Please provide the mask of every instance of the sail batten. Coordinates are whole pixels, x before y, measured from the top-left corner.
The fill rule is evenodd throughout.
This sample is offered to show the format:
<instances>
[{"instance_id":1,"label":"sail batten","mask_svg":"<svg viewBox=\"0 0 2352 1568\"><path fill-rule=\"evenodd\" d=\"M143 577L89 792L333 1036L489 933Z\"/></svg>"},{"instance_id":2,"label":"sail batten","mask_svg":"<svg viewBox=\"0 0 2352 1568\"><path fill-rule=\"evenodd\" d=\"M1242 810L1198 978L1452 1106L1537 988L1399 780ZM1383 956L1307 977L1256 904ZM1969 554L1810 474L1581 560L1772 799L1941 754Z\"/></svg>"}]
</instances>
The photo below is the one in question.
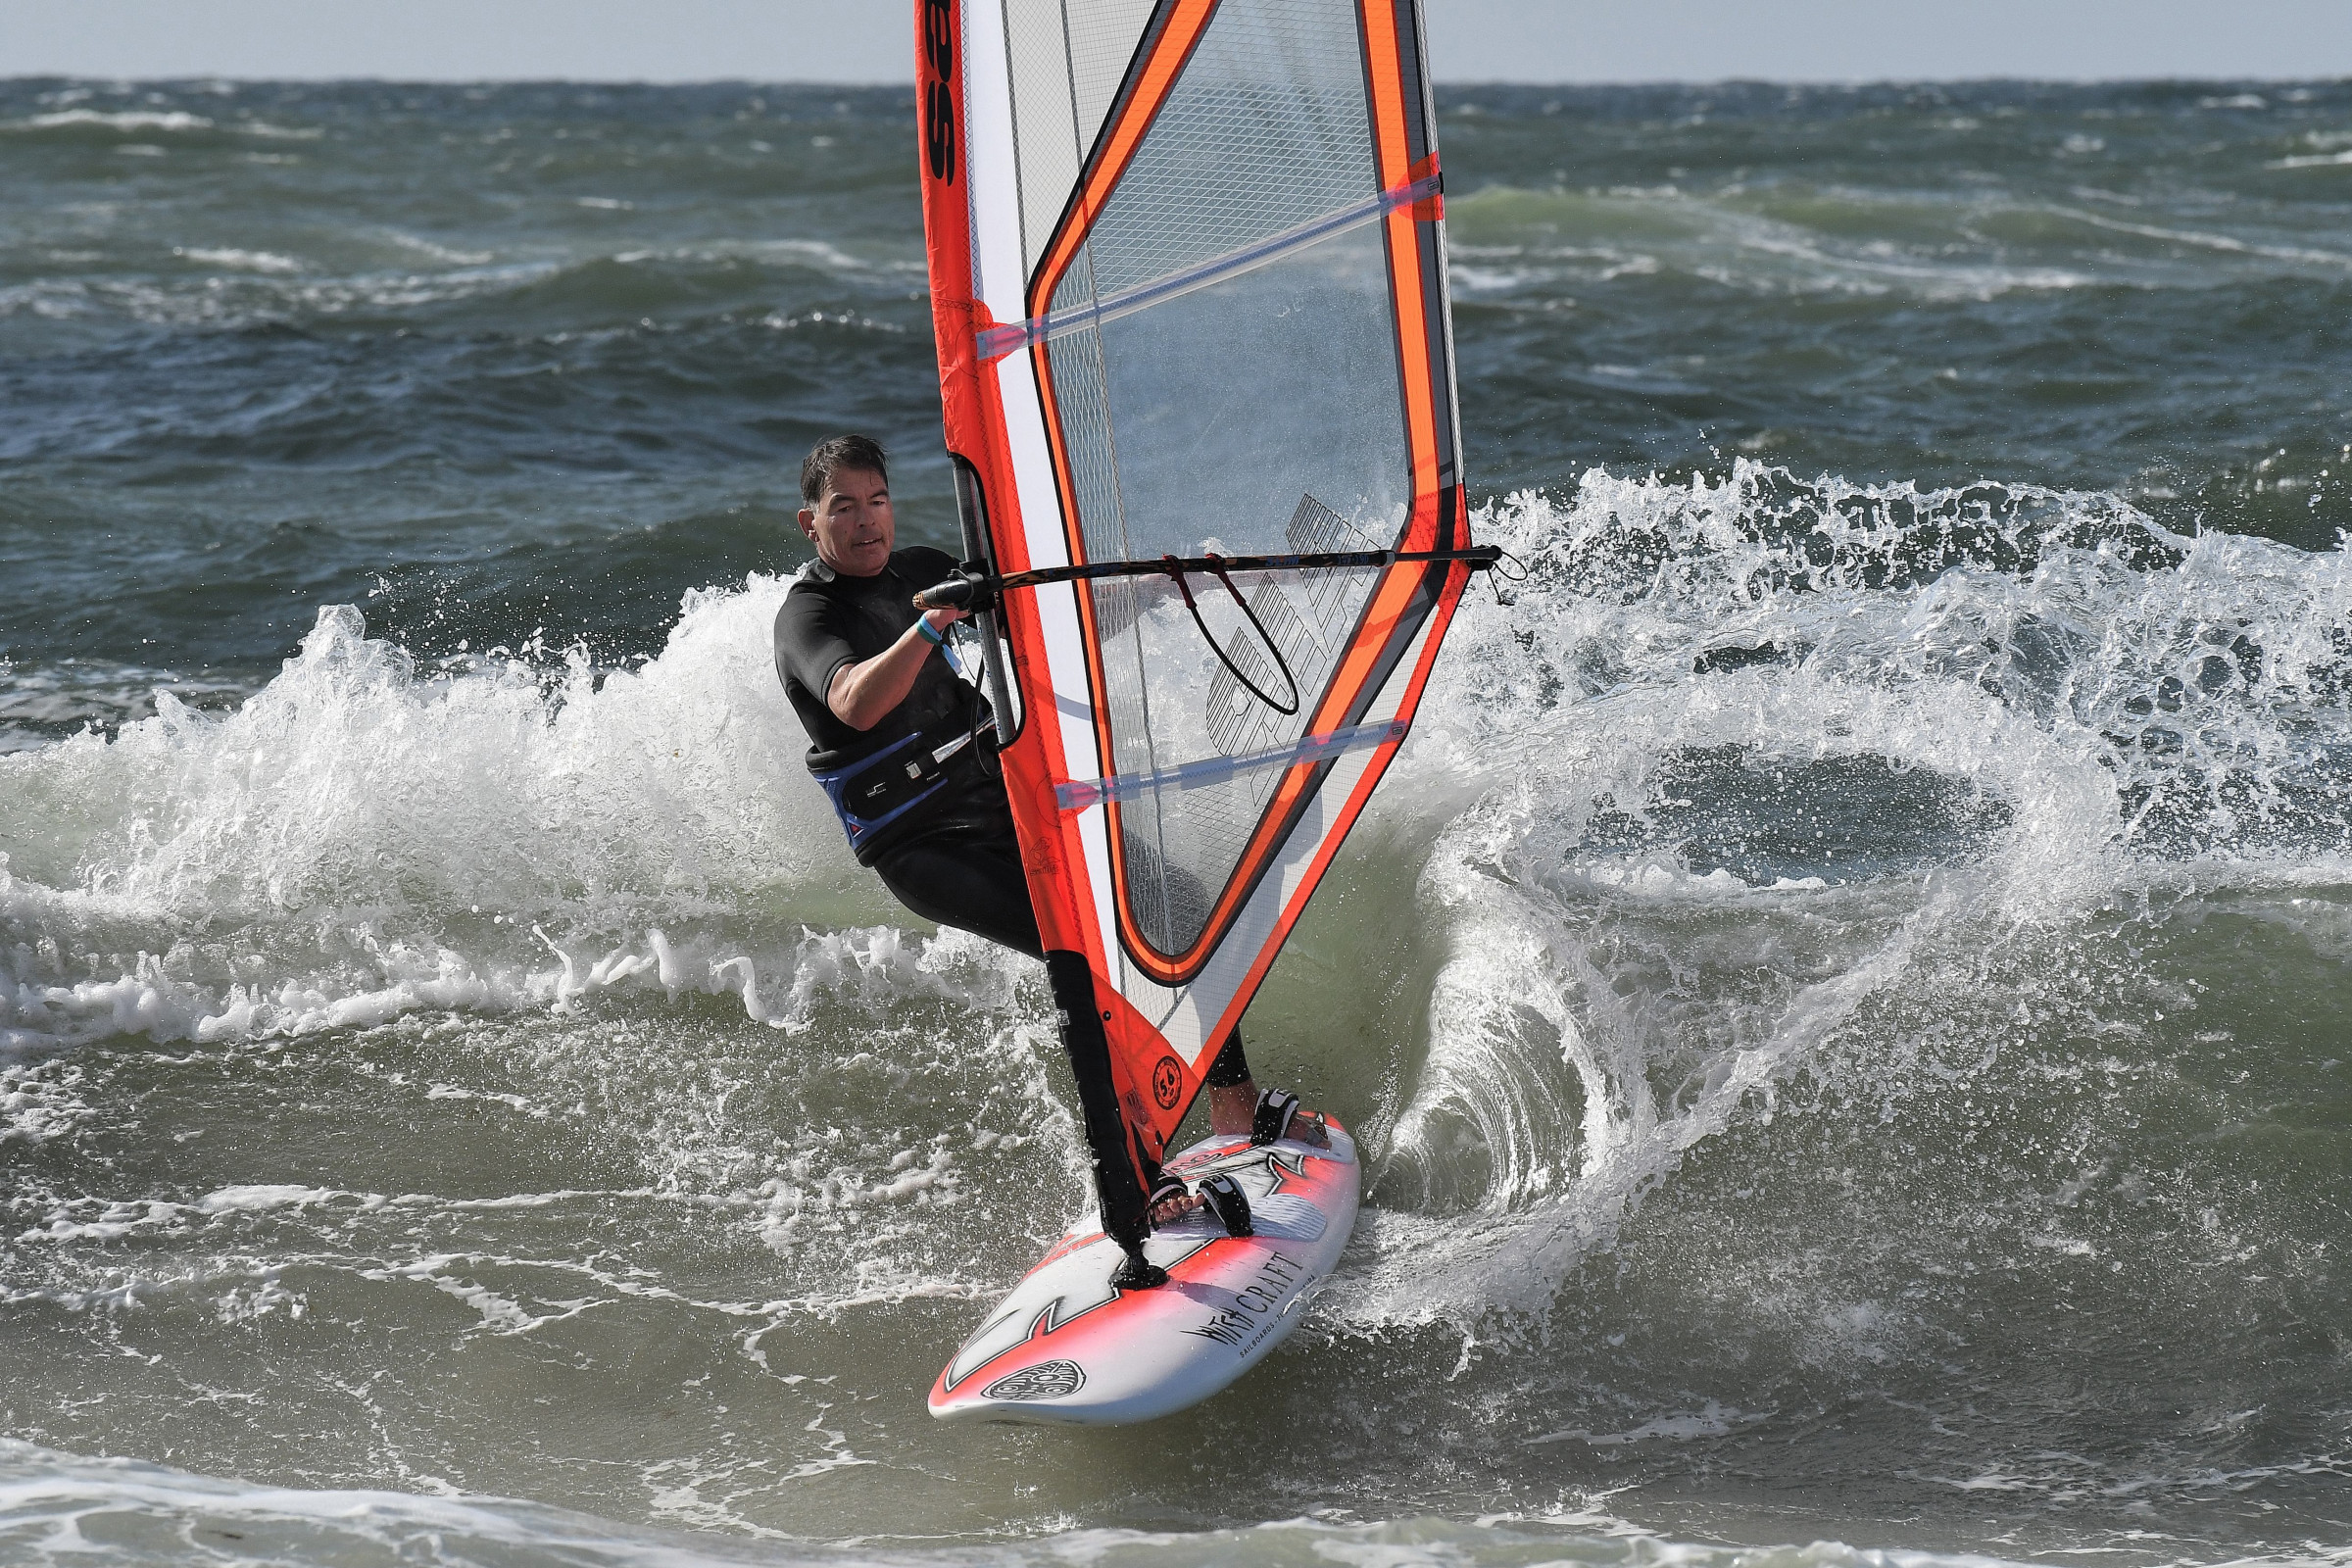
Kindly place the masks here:
<instances>
[{"instance_id":1,"label":"sail batten","mask_svg":"<svg viewBox=\"0 0 2352 1568\"><path fill-rule=\"evenodd\" d=\"M977 478L995 565L1004 576L1169 559L1315 557L1349 563L1267 572L1228 599L1125 570L1008 588L999 609L1021 717L1004 750L1004 773L1048 949L1085 956L1124 1115L1154 1157L1404 737L1468 568L1447 324L1440 186L1414 0L924 0L925 212L949 446Z\"/></svg>"},{"instance_id":2,"label":"sail batten","mask_svg":"<svg viewBox=\"0 0 2352 1568\"><path fill-rule=\"evenodd\" d=\"M1238 775L1316 760L1404 738L1407 726L1392 721L1354 726L1322 734L1311 734L1292 743L1245 756L1203 759L1146 775L1123 775L1095 780L1072 780L1056 785L1056 800L1064 811L1081 810L1110 801L1132 800L1163 789L1191 789L1225 783Z\"/></svg>"}]
</instances>

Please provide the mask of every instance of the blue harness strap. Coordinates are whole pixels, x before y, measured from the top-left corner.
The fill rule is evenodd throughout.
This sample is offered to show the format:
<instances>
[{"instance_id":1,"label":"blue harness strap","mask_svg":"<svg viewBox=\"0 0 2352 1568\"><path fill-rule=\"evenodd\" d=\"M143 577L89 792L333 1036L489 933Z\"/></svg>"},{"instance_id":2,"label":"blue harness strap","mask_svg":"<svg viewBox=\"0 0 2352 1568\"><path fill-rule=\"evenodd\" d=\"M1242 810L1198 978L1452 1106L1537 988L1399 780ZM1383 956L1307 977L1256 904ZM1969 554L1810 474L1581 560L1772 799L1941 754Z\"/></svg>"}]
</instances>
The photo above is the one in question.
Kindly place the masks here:
<instances>
[{"instance_id":1,"label":"blue harness strap","mask_svg":"<svg viewBox=\"0 0 2352 1568\"><path fill-rule=\"evenodd\" d=\"M834 770L811 771L838 814L854 850L860 847L874 834L937 795L947 785L947 763L975 741L975 731L960 728L947 743L933 745L934 736L921 732L906 736L879 751ZM993 717L979 725L982 732L994 730Z\"/></svg>"}]
</instances>

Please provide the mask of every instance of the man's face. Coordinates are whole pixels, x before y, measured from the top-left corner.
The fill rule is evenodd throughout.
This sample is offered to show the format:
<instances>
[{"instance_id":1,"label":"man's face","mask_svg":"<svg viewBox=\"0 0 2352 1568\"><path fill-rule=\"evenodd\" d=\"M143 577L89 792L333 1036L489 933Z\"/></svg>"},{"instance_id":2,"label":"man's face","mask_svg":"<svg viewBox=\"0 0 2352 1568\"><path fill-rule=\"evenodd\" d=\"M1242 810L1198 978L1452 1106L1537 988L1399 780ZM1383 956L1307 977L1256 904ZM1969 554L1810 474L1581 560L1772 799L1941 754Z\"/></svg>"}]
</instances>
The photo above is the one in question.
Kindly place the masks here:
<instances>
[{"instance_id":1,"label":"man's face","mask_svg":"<svg viewBox=\"0 0 2352 1568\"><path fill-rule=\"evenodd\" d=\"M839 573L855 577L870 577L883 571L894 546L895 526L886 478L879 472L845 466L834 471L814 506L802 508L797 515L805 533L814 544L819 560Z\"/></svg>"}]
</instances>

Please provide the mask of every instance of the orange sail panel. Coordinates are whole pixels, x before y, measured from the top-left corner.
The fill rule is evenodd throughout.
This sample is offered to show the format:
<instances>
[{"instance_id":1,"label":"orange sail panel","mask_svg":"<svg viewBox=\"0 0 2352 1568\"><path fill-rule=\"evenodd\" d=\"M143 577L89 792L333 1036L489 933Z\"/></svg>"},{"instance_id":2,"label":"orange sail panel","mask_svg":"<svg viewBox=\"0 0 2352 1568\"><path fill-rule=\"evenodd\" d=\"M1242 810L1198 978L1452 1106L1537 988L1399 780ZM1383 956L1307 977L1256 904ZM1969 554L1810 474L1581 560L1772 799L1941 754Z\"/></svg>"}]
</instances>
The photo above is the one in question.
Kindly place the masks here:
<instances>
[{"instance_id":1,"label":"orange sail panel","mask_svg":"<svg viewBox=\"0 0 2352 1568\"><path fill-rule=\"evenodd\" d=\"M917 0L924 209L947 437L963 481L967 527L997 572L1159 558L1458 549L1470 543L1460 479L1441 185L1418 4L1403 0ZM1403 737L1469 568L1458 560L1237 577L1238 597L1207 577L1190 581L1200 619L1168 577L1124 576L1007 591L998 613L1018 719L1006 714L1004 768L1047 950L1084 956L1109 1047L1117 1098L1141 1152L1155 1160Z\"/></svg>"}]
</instances>

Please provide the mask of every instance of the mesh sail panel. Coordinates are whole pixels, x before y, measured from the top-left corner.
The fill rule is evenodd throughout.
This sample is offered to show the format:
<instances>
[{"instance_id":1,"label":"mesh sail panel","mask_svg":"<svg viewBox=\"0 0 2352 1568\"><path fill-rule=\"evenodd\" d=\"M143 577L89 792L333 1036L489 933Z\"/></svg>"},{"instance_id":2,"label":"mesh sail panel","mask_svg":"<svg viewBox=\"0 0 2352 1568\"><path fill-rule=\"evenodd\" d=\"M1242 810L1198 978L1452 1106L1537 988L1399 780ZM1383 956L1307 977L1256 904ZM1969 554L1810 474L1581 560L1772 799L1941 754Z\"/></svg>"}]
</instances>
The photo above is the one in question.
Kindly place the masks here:
<instances>
[{"instance_id":1,"label":"mesh sail panel","mask_svg":"<svg viewBox=\"0 0 2352 1568\"><path fill-rule=\"evenodd\" d=\"M1063 214L1064 207L1154 9L1154 0L1002 0L1013 114L1015 166L1020 197L1025 270L1035 267Z\"/></svg>"},{"instance_id":2,"label":"mesh sail panel","mask_svg":"<svg viewBox=\"0 0 2352 1568\"><path fill-rule=\"evenodd\" d=\"M1070 30L1070 56L1073 101L1081 147L1091 148L1125 77L1139 40L1155 9L1154 0L1062 0Z\"/></svg>"},{"instance_id":3,"label":"mesh sail panel","mask_svg":"<svg viewBox=\"0 0 2352 1568\"><path fill-rule=\"evenodd\" d=\"M1138 286L1372 197L1378 191L1354 6L1326 0L1225 0L1200 41L1183 77L1092 230L1096 289L1104 296Z\"/></svg>"},{"instance_id":4,"label":"mesh sail panel","mask_svg":"<svg viewBox=\"0 0 2352 1568\"><path fill-rule=\"evenodd\" d=\"M1043 349L1086 558L1095 561L1391 547L1403 529L1412 491L1386 250L1379 227L1352 226L1188 291L1056 336ZM1072 312L1362 204L1379 190L1355 7L1347 0L1222 0L1179 78L1045 305ZM1284 715L1255 699L1220 662L1167 583L1126 581L1090 586L1110 771L1145 783L1121 799L1119 852L1132 926L1162 956L1182 955L1198 941L1284 772L1266 767L1189 787L1150 781L1200 760L1255 753L1304 736L1376 573L1293 573L1250 584L1250 608L1298 686L1298 714ZM1271 654L1214 581L1194 581L1206 626L1250 683L1279 699L1289 694Z\"/></svg>"},{"instance_id":5,"label":"mesh sail panel","mask_svg":"<svg viewBox=\"0 0 2352 1568\"><path fill-rule=\"evenodd\" d=\"M1281 654L1299 692L1319 692L1329 681L1376 571L1368 568L1268 576L1249 597L1255 625ZM1262 649L1265 645L1252 636L1230 651L1236 670L1219 666L1209 685L1205 713L1209 734L1224 756L1239 758L1264 752L1291 738L1298 726L1249 691L1282 693L1281 667ZM1337 553L1380 546L1311 495L1302 498L1285 532L1289 551L1299 554ZM1276 770L1260 770L1250 775L1253 803L1261 808L1281 776Z\"/></svg>"}]
</instances>

